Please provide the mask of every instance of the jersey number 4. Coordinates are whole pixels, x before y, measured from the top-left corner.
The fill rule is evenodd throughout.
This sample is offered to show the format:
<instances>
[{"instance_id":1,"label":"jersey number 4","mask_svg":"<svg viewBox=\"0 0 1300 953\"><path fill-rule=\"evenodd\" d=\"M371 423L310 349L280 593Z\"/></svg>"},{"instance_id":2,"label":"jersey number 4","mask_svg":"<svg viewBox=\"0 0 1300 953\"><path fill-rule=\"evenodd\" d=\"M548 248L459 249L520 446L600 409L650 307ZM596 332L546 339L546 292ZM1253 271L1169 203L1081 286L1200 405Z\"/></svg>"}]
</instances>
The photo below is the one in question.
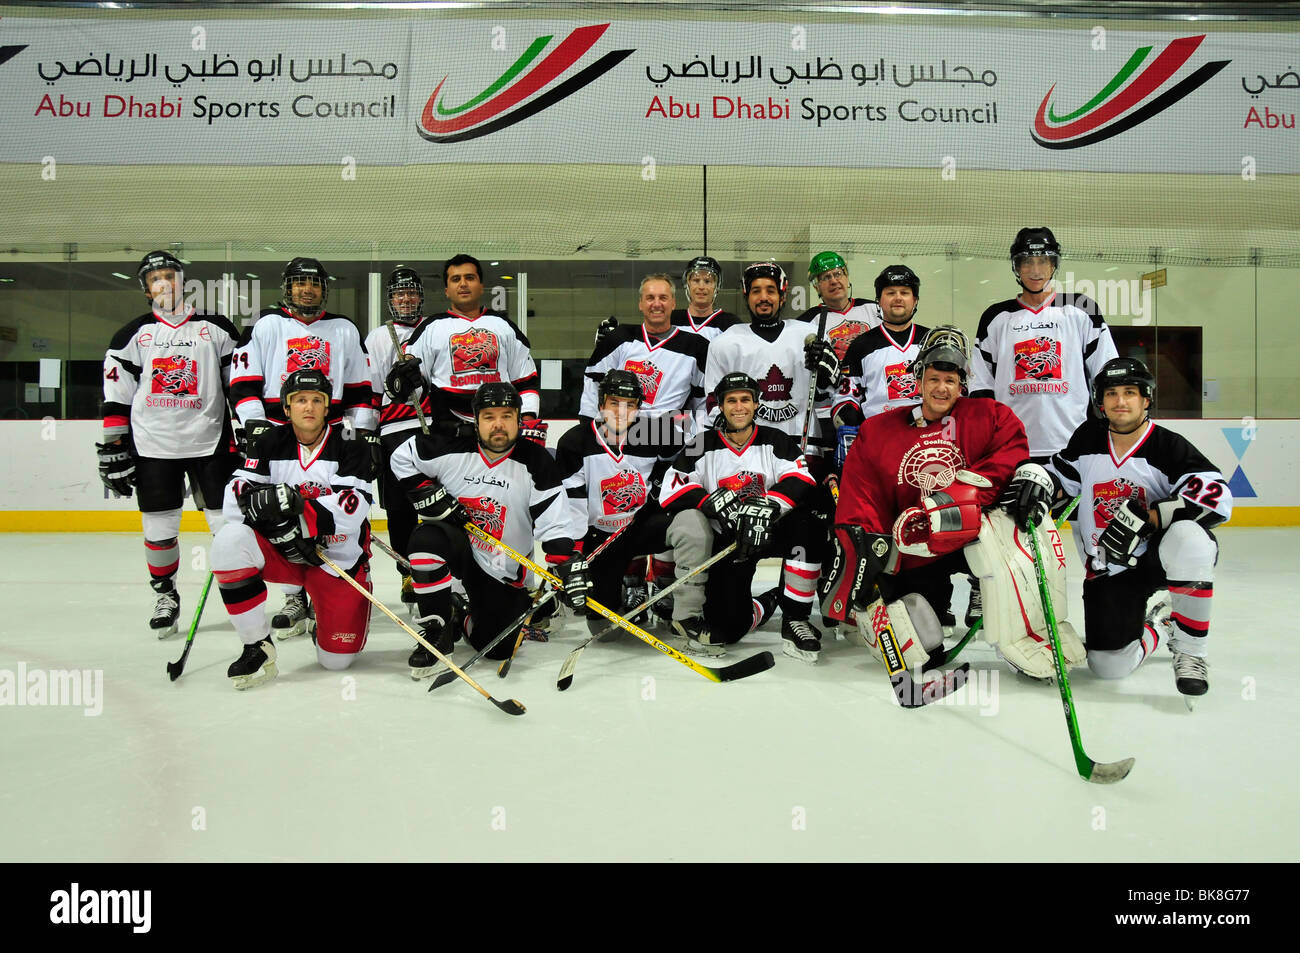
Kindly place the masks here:
<instances>
[{"instance_id":1,"label":"jersey number 4","mask_svg":"<svg viewBox=\"0 0 1300 953\"><path fill-rule=\"evenodd\" d=\"M117 367L113 367L106 373L105 378L108 380L116 382L120 380Z\"/></svg>"}]
</instances>

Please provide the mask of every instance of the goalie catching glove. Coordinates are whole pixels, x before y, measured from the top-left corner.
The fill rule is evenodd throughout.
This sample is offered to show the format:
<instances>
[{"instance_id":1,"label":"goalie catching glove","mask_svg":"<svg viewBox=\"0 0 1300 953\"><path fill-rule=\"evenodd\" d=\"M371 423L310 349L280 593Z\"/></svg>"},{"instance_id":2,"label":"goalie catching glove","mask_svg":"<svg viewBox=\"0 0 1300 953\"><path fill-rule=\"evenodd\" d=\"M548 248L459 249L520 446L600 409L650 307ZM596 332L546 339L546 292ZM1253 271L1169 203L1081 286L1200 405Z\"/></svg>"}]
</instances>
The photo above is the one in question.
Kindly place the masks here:
<instances>
[{"instance_id":1,"label":"goalie catching glove","mask_svg":"<svg viewBox=\"0 0 1300 953\"><path fill-rule=\"evenodd\" d=\"M984 477L971 471L959 470L955 481L943 490L936 491L923 499L919 507L909 507L900 514L893 525L893 539L900 553L925 557L936 557L948 554L975 540L979 533L981 509L979 493L993 484Z\"/></svg>"}]
</instances>

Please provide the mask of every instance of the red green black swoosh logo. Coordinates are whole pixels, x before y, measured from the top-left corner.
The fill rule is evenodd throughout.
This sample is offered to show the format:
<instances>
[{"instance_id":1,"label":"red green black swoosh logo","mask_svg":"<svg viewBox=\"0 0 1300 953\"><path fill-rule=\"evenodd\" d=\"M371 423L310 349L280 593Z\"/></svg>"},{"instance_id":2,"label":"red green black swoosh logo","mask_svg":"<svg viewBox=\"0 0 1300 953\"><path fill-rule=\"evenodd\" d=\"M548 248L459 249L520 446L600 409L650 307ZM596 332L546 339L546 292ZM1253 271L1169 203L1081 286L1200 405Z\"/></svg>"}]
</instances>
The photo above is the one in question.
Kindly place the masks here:
<instances>
[{"instance_id":1,"label":"red green black swoosh logo","mask_svg":"<svg viewBox=\"0 0 1300 953\"><path fill-rule=\"evenodd\" d=\"M1139 71L1152 50L1150 46L1139 48L1107 85L1082 106L1061 115L1052 99L1056 84L1050 88L1039 106L1034 122L1032 136L1039 145L1053 149L1077 148L1105 140L1136 126L1169 108L1208 81L1231 61L1226 60L1207 63L1162 92L1156 92L1183 67L1204 40L1205 35L1175 39L1147 66Z\"/></svg>"},{"instance_id":2,"label":"red green black swoosh logo","mask_svg":"<svg viewBox=\"0 0 1300 953\"><path fill-rule=\"evenodd\" d=\"M484 90L459 105L450 105L443 93L448 77L444 76L424 106L416 130L426 140L444 143L470 140L504 129L540 112L588 85L633 53L634 49L612 51L565 79L560 79L602 37L610 23L576 28L543 58L542 53L551 43L553 36L539 36L518 59Z\"/></svg>"}]
</instances>

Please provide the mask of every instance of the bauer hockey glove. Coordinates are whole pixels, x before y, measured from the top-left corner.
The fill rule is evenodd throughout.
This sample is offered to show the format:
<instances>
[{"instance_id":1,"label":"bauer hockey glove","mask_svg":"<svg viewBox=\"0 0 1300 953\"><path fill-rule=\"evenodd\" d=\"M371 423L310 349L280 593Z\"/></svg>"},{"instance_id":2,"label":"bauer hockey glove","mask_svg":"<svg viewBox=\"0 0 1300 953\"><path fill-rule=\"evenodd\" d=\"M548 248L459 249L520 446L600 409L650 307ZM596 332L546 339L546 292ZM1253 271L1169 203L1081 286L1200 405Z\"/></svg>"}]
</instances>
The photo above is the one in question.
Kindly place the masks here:
<instances>
[{"instance_id":1,"label":"bauer hockey glove","mask_svg":"<svg viewBox=\"0 0 1300 953\"><path fill-rule=\"evenodd\" d=\"M836 384L840 375L840 363L833 347L828 342L815 339L804 344L804 368L816 372L818 389L826 390Z\"/></svg>"},{"instance_id":2,"label":"bauer hockey glove","mask_svg":"<svg viewBox=\"0 0 1300 953\"><path fill-rule=\"evenodd\" d=\"M136 484L135 464L126 441L122 440L116 443L106 444L96 444L99 475L106 488L123 497L132 497L132 487Z\"/></svg>"},{"instance_id":3,"label":"bauer hockey glove","mask_svg":"<svg viewBox=\"0 0 1300 953\"><path fill-rule=\"evenodd\" d=\"M261 455L261 438L276 426L267 420L257 419L251 420L244 424L238 435L238 448L241 455L246 459L258 459Z\"/></svg>"},{"instance_id":4,"label":"bauer hockey glove","mask_svg":"<svg viewBox=\"0 0 1300 953\"><path fill-rule=\"evenodd\" d=\"M410 498L413 507L421 519L436 522L448 521L460 525L469 521L469 514L456 497L436 480L431 480L410 491Z\"/></svg>"},{"instance_id":5,"label":"bauer hockey glove","mask_svg":"<svg viewBox=\"0 0 1300 953\"><path fill-rule=\"evenodd\" d=\"M707 517L716 520L734 531L738 523L739 513L744 502L735 491L729 488L719 487L708 496L700 505L701 512Z\"/></svg>"},{"instance_id":6,"label":"bauer hockey glove","mask_svg":"<svg viewBox=\"0 0 1300 953\"><path fill-rule=\"evenodd\" d=\"M1109 562L1127 566L1135 566L1138 558L1135 554L1141 543L1154 534L1156 528L1149 522L1147 508L1137 500L1129 497L1124 506L1113 514L1109 523L1098 539L1098 545L1106 554Z\"/></svg>"},{"instance_id":7,"label":"bauer hockey glove","mask_svg":"<svg viewBox=\"0 0 1300 953\"><path fill-rule=\"evenodd\" d=\"M757 559L770 540L773 523L780 514L780 505L770 499L763 499L744 504L740 510L736 554L739 559Z\"/></svg>"},{"instance_id":8,"label":"bauer hockey glove","mask_svg":"<svg viewBox=\"0 0 1300 953\"><path fill-rule=\"evenodd\" d=\"M580 554L575 554L575 556L557 568L557 574L563 584L561 592L564 600L572 609L579 610L585 607L587 600L593 590L593 583L590 576L588 564Z\"/></svg>"}]
</instances>

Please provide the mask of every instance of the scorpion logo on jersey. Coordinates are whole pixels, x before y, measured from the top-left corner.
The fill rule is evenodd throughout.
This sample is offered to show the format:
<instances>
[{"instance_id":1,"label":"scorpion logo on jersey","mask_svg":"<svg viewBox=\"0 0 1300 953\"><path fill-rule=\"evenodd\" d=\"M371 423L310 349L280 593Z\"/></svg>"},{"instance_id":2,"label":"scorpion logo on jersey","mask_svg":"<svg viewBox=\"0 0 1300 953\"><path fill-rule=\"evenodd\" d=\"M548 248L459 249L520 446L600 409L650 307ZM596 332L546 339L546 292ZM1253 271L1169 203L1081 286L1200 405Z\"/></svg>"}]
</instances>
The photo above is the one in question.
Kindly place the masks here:
<instances>
[{"instance_id":1,"label":"scorpion logo on jersey","mask_svg":"<svg viewBox=\"0 0 1300 953\"><path fill-rule=\"evenodd\" d=\"M650 361L632 360L626 360L623 369L636 375L643 392L645 406L653 405L656 396L663 379L663 371Z\"/></svg>"},{"instance_id":2,"label":"scorpion logo on jersey","mask_svg":"<svg viewBox=\"0 0 1300 953\"><path fill-rule=\"evenodd\" d=\"M856 338L870 329L866 323L857 321L848 321L828 331L827 337L835 352L838 359L843 362L847 354L848 348Z\"/></svg>"},{"instance_id":3,"label":"scorpion logo on jersey","mask_svg":"<svg viewBox=\"0 0 1300 953\"><path fill-rule=\"evenodd\" d=\"M746 470L718 480L719 488L732 489L741 500L746 500L762 498L765 494L765 480L762 474Z\"/></svg>"},{"instance_id":4,"label":"scorpion logo on jersey","mask_svg":"<svg viewBox=\"0 0 1300 953\"><path fill-rule=\"evenodd\" d=\"M499 539L502 537L505 525L506 511L505 505L490 497L480 497L474 498L462 497L458 500L467 510L473 523L491 535Z\"/></svg>"},{"instance_id":5,"label":"scorpion logo on jersey","mask_svg":"<svg viewBox=\"0 0 1300 953\"><path fill-rule=\"evenodd\" d=\"M330 369L330 343L317 336L309 336L289 339L287 343L288 351L285 376L301 369L311 369L318 370L328 378Z\"/></svg>"},{"instance_id":6,"label":"scorpion logo on jersey","mask_svg":"<svg viewBox=\"0 0 1300 953\"><path fill-rule=\"evenodd\" d=\"M180 356L153 358L151 389L152 394L166 394L176 396L197 396L198 391L197 370L197 363L196 359Z\"/></svg>"},{"instance_id":7,"label":"scorpion logo on jersey","mask_svg":"<svg viewBox=\"0 0 1300 953\"><path fill-rule=\"evenodd\" d=\"M297 489L300 495L305 499L319 499L321 496L332 495L332 489L325 485L315 481L308 481L298 485Z\"/></svg>"},{"instance_id":8,"label":"scorpion logo on jersey","mask_svg":"<svg viewBox=\"0 0 1300 953\"><path fill-rule=\"evenodd\" d=\"M1061 376L1061 349L1060 342L1044 335L1029 341L1018 342L1014 348L1015 354L1016 380L1053 378L1058 380Z\"/></svg>"},{"instance_id":9,"label":"scorpion logo on jersey","mask_svg":"<svg viewBox=\"0 0 1300 953\"><path fill-rule=\"evenodd\" d=\"M646 502L646 488L640 473L634 470L623 470L613 476L601 481L600 488L605 515L623 514L635 511Z\"/></svg>"},{"instance_id":10,"label":"scorpion logo on jersey","mask_svg":"<svg viewBox=\"0 0 1300 953\"><path fill-rule=\"evenodd\" d=\"M1119 509L1123 509L1128 499L1135 499L1145 506L1145 490L1133 481L1123 477L1119 477L1106 483L1098 484L1093 486L1094 508L1094 520L1098 533L1104 530Z\"/></svg>"},{"instance_id":11,"label":"scorpion logo on jersey","mask_svg":"<svg viewBox=\"0 0 1300 953\"><path fill-rule=\"evenodd\" d=\"M484 371L493 371L497 369L500 348L497 336L491 331L481 328L473 328L464 332L450 335L448 342L452 360L452 374L468 374Z\"/></svg>"},{"instance_id":12,"label":"scorpion logo on jersey","mask_svg":"<svg viewBox=\"0 0 1300 953\"><path fill-rule=\"evenodd\" d=\"M909 361L897 364L887 365L884 370L887 383L887 395L889 400L916 398L918 394L916 379L909 369L911 365Z\"/></svg>"},{"instance_id":13,"label":"scorpion logo on jersey","mask_svg":"<svg viewBox=\"0 0 1300 953\"><path fill-rule=\"evenodd\" d=\"M915 445L905 453L899 467L897 478L899 483L906 483L919 489L923 495L929 495L950 485L956 478L957 471L964 467L964 459L960 449L950 442L942 439L934 443Z\"/></svg>"}]
</instances>

